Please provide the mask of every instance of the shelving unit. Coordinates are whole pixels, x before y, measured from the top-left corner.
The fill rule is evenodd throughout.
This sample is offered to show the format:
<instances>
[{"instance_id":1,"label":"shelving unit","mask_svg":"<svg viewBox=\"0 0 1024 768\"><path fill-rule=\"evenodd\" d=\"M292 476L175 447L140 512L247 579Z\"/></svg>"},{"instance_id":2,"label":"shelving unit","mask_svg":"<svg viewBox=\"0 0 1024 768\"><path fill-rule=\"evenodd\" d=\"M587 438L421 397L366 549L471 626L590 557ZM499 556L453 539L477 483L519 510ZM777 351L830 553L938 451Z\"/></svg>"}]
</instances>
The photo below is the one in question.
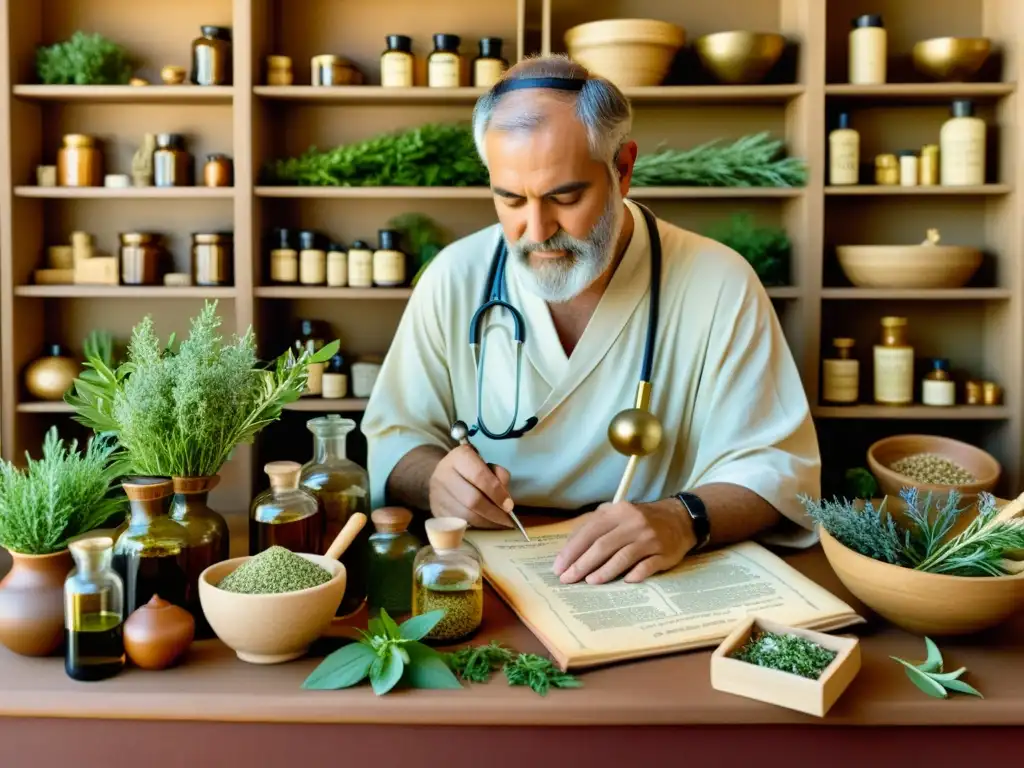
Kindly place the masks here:
<instances>
[{"instance_id":1,"label":"shelving unit","mask_svg":"<svg viewBox=\"0 0 1024 768\"><path fill-rule=\"evenodd\" d=\"M737 86L709 83L684 53L664 86L626 89L635 109L634 137L644 153L664 144L681 148L764 130L785 139L788 151L809 161L809 183L802 189L635 188L630 195L673 223L702 232L741 209L763 224L785 227L793 245L789 284L768 289L798 365L818 426L828 477L861 463L869 441L910 429L960 436L991 450L1005 465L1004 489L1016 492L1021 483L1024 412L1024 169L1021 152L1024 10L1016 0L877 0L870 10L885 17L890 52L889 83L875 87L846 84L846 39L850 19L866 10L858 0L726 0L705 4L650 0L530 0L347 3L325 0L159 0L141 5L125 0L0 0L0 123L6 130L0 147L0 448L7 459L37 450L44 430L53 422L75 433L66 405L28 401L20 372L52 339L79 353L82 339L93 327L111 330L122 343L143 314L152 313L159 334L183 333L204 299L217 298L226 335L254 325L265 357L276 355L293 338L299 318L325 320L349 356L385 353L413 289L362 289L269 285L265 241L272 227L314 228L341 242L376 241L377 232L399 213L424 212L459 238L494 222L494 206L487 188L325 188L264 186L259 171L270 160L434 121L467 121L480 89L380 88L378 59L387 33L413 37L419 83L435 31L460 34L464 59L473 59L478 37L501 36L511 62L535 52L562 51L564 31L577 23L604 18L651 17L681 23L690 41L708 32L741 28L783 32L795 51L766 84ZM934 140L952 98L973 98L993 130L990 183L974 188L827 187L827 134L839 109L849 110L862 137L862 158ZM166 232L178 267L187 262L189 232L234 230L234 284L225 288L31 285L45 245L65 241L75 228L95 233L100 249L114 253L117 233L137 229ZM131 155L145 132L183 132L197 161L207 152L226 152L234 160L234 188L65 189L33 187L36 164L52 162L62 134L78 131L100 135L108 145L108 172L129 172ZM949 356L957 373L997 380L1006 395L1000 406L890 408L870 405L870 350L883 314L906 314L918 357ZM944 241L983 246L987 264L971 286L949 291L894 291L852 288L837 271L836 244L921 242L928 226L940 226ZM34 46L65 39L78 28L104 33L136 54L152 86L45 86L34 84ZM302 400L228 465L212 502L226 513L243 513L255 488L263 487L262 463L275 458L308 459L312 444L304 422L316 413L337 412L359 418L366 401L346 397L338 401ZM943 34L988 35L998 44L995 70L981 83L925 83L911 72L907 59L914 41ZM224 87L160 86L160 66L189 63L190 45L203 23L233 27L233 84ZM819 402L820 360L838 333L854 335L863 373L861 406L835 408ZM309 57L323 53L344 54L368 75L366 86L310 87ZM264 58L274 53L293 57L295 86L265 86ZM351 454L361 461L364 448L355 434Z\"/></svg>"}]
</instances>

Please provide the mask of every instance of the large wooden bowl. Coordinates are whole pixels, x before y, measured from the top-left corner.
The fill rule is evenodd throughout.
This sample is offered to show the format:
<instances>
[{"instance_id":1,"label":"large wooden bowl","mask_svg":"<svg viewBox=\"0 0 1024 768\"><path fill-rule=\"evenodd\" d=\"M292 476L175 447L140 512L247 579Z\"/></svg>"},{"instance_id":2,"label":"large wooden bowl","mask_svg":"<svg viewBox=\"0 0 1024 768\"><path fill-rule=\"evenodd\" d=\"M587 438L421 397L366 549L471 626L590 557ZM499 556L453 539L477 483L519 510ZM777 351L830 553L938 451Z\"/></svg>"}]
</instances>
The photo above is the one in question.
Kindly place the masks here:
<instances>
[{"instance_id":1,"label":"large wooden bowl","mask_svg":"<svg viewBox=\"0 0 1024 768\"><path fill-rule=\"evenodd\" d=\"M649 19L607 19L582 24L569 29L564 37L569 57L595 74L610 81L620 88L660 85L669 72L674 57L685 43L686 36L684 28L664 21Z\"/></svg>"},{"instance_id":2,"label":"large wooden bowl","mask_svg":"<svg viewBox=\"0 0 1024 768\"><path fill-rule=\"evenodd\" d=\"M824 528L820 528L821 545L828 561L842 583L854 596L876 613L893 624L911 633L932 636L949 636L973 634L999 625L1024 608L1024 574L993 577L966 577L929 573L887 563L862 555L838 542Z\"/></svg>"},{"instance_id":3,"label":"large wooden bowl","mask_svg":"<svg viewBox=\"0 0 1024 768\"><path fill-rule=\"evenodd\" d=\"M878 481L880 492L886 496L898 497L902 487L916 487L922 494L932 492L935 503L941 504L950 491L955 490L960 493L962 506L974 504L980 492L992 492L1001 475L1001 465L995 458L985 451L970 444L949 438L934 435L906 434L881 439L872 444L867 451L868 468ZM904 457L920 453L933 453L952 461L972 473L978 481L973 483L955 486L951 485L922 483L900 474L891 469L891 465Z\"/></svg>"},{"instance_id":4,"label":"large wooden bowl","mask_svg":"<svg viewBox=\"0 0 1024 768\"><path fill-rule=\"evenodd\" d=\"M974 247L950 245L837 245L837 257L843 272L854 286L869 288L894 288L915 289L963 287L974 275L982 263L982 252Z\"/></svg>"},{"instance_id":5,"label":"large wooden bowl","mask_svg":"<svg viewBox=\"0 0 1024 768\"><path fill-rule=\"evenodd\" d=\"M714 33L700 37L694 43L694 48L703 66L721 82L729 84L759 84L779 60L785 49L786 39L779 33L762 33L738 30Z\"/></svg>"},{"instance_id":6,"label":"large wooden bowl","mask_svg":"<svg viewBox=\"0 0 1024 768\"><path fill-rule=\"evenodd\" d=\"M242 594L221 590L216 585L249 558L245 557L235 558L209 566L199 576L199 593L203 612L216 635L244 661L257 664L271 664L289 661L303 656L311 644L327 631L344 594L347 580L346 567L339 561L313 554L296 553L334 574L330 581L308 589L276 594Z\"/></svg>"},{"instance_id":7,"label":"large wooden bowl","mask_svg":"<svg viewBox=\"0 0 1024 768\"><path fill-rule=\"evenodd\" d=\"M912 51L913 62L916 70L922 74L939 81L954 82L968 80L976 74L988 58L991 51L991 41L986 38L952 37L939 37L921 41L915 44Z\"/></svg>"}]
</instances>

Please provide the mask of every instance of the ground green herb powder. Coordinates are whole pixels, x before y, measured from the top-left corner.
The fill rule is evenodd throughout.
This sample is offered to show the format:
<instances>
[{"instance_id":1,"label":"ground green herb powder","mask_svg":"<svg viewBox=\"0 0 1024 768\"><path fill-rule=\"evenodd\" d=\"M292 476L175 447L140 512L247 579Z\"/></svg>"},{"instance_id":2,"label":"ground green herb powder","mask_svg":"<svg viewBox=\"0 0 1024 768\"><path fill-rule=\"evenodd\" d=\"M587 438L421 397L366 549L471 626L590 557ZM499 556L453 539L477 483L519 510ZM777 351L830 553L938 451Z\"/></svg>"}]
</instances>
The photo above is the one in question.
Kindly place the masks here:
<instances>
[{"instance_id":1,"label":"ground green herb powder","mask_svg":"<svg viewBox=\"0 0 1024 768\"><path fill-rule=\"evenodd\" d=\"M759 632L753 637L739 650L733 654L733 658L760 666L798 675L811 679L818 679L822 673L837 656L836 652L822 647L804 638L793 635L767 632Z\"/></svg>"},{"instance_id":2,"label":"ground green herb powder","mask_svg":"<svg viewBox=\"0 0 1024 768\"><path fill-rule=\"evenodd\" d=\"M318 565L280 546L273 546L251 558L227 576L218 584L219 588L230 592L252 594L273 594L301 590L317 586L331 580L332 574Z\"/></svg>"}]
</instances>

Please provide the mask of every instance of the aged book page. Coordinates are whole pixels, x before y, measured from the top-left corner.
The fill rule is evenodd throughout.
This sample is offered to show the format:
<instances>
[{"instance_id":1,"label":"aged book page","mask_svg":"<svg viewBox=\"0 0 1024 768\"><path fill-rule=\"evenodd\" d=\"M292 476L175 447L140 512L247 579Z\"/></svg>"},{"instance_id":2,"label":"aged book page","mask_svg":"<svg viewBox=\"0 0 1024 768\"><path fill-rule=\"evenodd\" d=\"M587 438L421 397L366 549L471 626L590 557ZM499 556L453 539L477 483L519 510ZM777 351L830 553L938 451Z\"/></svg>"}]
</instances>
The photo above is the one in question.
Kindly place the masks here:
<instances>
[{"instance_id":1,"label":"aged book page","mask_svg":"<svg viewBox=\"0 0 1024 768\"><path fill-rule=\"evenodd\" d=\"M864 622L851 608L758 543L746 542L685 559L677 568L657 575L638 585L620 581L594 586L583 583L563 585L552 571L553 561L572 531L573 521L528 529L531 541L526 543L518 531L468 531L466 537L481 551L487 580L542 642L564 670L716 645L749 613L790 625L827 631Z\"/></svg>"}]
</instances>

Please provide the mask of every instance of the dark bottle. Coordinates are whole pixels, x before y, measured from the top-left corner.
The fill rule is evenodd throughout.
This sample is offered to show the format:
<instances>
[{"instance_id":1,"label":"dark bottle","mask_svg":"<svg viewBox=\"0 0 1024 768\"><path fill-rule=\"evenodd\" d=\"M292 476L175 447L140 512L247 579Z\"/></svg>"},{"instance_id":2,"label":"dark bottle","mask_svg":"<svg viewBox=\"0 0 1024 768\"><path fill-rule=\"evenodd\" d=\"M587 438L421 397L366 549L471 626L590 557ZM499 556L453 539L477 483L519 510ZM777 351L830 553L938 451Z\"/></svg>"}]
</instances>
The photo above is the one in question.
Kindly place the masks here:
<instances>
[{"instance_id":1,"label":"dark bottle","mask_svg":"<svg viewBox=\"0 0 1024 768\"><path fill-rule=\"evenodd\" d=\"M369 569L367 604L370 617L376 617L382 607L395 621L401 621L410 616L412 608L412 585L413 563L423 543L407 530L413 515L406 509L395 507L383 507L373 511L371 519L376 530L369 538Z\"/></svg>"},{"instance_id":2,"label":"dark bottle","mask_svg":"<svg viewBox=\"0 0 1024 768\"><path fill-rule=\"evenodd\" d=\"M301 467L297 462L279 461L266 464L265 471L270 481L270 488L257 495L253 500L250 511L250 536L249 555L255 555L273 546L281 546L295 553L324 554L324 512L315 495L306 489L298 487Z\"/></svg>"},{"instance_id":3,"label":"dark bottle","mask_svg":"<svg viewBox=\"0 0 1024 768\"><path fill-rule=\"evenodd\" d=\"M486 37L479 40L479 54L473 61L473 87L490 88L499 81L508 67L508 63L502 56L502 39L497 37Z\"/></svg>"},{"instance_id":4,"label":"dark bottle","mask_svg":"<svg viewBox=\"0 0 1024 768\"><path fill-rule=\"evenodd\" d=\"M231 28L207 25L200 27L202 35L192 42L192 67L190 80L193 84L207 86L217 86L230 85L232 81L232 59Z\"/></svg>"},{"instance_id":5,"label":"dark bottle","mask_svg":"<svg viewBox=\"0 0 1024 768\"><path fill-rule=\"evenodd\" d=\"M69 549L76 566L67 577L64 588L65 636L65 669L68 676L79 681L96 681L114 676L124 668L126 658L123 637L124 609L124 589L122 580L112 567L113 538L98 536L80 539L71 543Z\"/></svg>"},{"instance_id":6,"label":"dark bottle","mask_svg":"<svg viewBox=\"0 0 1024 768\"><path fill-rule=\"evenodd\" d=\"M190 154L184 147L183 137L178 134L165 133L157 135L157 148L153 153L154 185L160 187L192 186L192 158Z\"/></svg>"}]
</instances>

